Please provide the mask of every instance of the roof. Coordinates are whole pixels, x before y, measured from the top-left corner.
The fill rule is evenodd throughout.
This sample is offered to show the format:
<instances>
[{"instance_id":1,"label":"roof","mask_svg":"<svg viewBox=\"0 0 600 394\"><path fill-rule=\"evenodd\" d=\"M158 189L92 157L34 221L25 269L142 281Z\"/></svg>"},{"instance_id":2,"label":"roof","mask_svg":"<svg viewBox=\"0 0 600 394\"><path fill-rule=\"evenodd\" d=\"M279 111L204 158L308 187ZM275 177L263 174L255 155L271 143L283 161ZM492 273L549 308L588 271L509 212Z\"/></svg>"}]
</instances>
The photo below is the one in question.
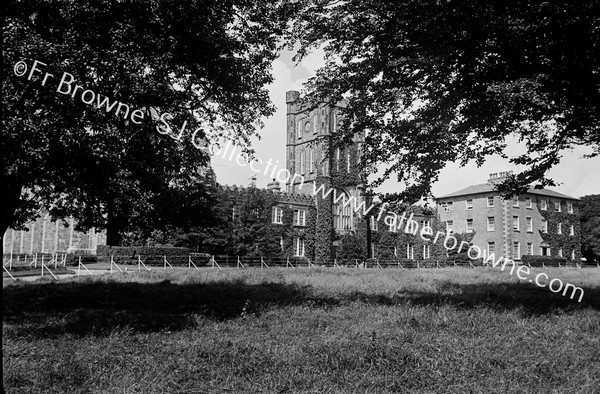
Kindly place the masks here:
<instances>
[{"instance_id":1,"label":"roof","mask_svg":"<svg viewBox=\"0 0 600 394\"><path fill-rule=\"evenodd\" d=\"M494 184L484 183L486 184L482 184L472 185L465 188L443 196L437 197L436 200L439 200L454 197L462 196L485 193L499 193L496 189ZM579 200L578 198L569 196L552 190L546 189L531 189L531 188L527 190L527 193L531 194L547 196L552 197L570 199L575 200Z\"/></svg>"}]
</instances>

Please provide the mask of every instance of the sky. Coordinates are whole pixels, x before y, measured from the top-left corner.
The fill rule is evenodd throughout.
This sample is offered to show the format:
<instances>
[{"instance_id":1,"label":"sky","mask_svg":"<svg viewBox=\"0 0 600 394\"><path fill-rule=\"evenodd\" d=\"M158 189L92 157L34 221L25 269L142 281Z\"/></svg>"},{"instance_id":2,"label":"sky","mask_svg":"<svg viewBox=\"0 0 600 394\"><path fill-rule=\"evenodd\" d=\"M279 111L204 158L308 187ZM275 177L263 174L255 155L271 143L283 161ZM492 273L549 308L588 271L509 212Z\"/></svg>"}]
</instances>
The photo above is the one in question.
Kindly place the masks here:
<instances>
[{"instance_id":1,"label":"sky","mask_svg":"<svg viewBox=\"0 0 600 394\"><path fill-rule=\"evenodd\" d=\"M302 91L302 84L315 74L316 70L324 64L322 51L316 51L309 55L298 65L292 60L293 52L282 51L278 59L273 62L273 70L274 82L268 86L270 97L277 109L274 115L264 120L265 126L259 133L261 138L254 138L252 142L256 157L266 163L269 159L277 169L285 169L286 113L285 93L290 90ZM585 160L582 156L589 151L582 147L563 152L562 161L549 172L549 176L557 182L558 186L551 189L573 197L579 197L591 194L600 194L600 157ZM437 197L459 190L473 184L485 183L491 173L506 171L519 172L519 168L498 156L490 156L480 168L473 161L462 168L458 163L450 163L440 172L439 181L432 185L432 194ZM256 174L256 186L265 187L272 179L265 165L260 166L255 163L255 169L261 169L257 174L243 160L236 161L236 154L232 157L228 151L225 155L216 155L211 159L219 184L249 186L252 177ZM401 186L396 180L389 180L376 191L383 192L392 192L401 190ZM506 152L510 154L520 151L521 147L516 140L510 140Z\"/></svg>"}]
</instances>

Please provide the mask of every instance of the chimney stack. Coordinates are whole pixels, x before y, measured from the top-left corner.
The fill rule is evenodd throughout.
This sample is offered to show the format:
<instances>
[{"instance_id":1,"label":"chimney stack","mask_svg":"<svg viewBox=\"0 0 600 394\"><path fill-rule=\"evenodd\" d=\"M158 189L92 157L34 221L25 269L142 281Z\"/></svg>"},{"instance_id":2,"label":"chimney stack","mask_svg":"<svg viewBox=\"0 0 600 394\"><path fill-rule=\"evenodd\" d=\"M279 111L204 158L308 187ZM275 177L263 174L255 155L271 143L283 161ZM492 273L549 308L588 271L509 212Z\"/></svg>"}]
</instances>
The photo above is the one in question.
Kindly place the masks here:
<instances>
[{"instance_id":1,"label":"chimney stack","mask_svg":"<svg viewBox=\"0 0 600 394\"><path fill-rule=\"evenodd\" d=\"M280 190L280 186L279 181L278 183L274 177L273 180L273 181L268 183L267 186L267 190L270 190L279 192Z\"/></svg>"},{"instance_id":2,"label":"chimney stack","mask_svg":"<svg viewBox=\"0 0 600 394\"><path fill-rule=\"evenodd\" d=\"M514 172L511 171L503 171L505 172L493 173L489 175L488 184L496 184L501 183Z\"/></svg>"}]
</instances>

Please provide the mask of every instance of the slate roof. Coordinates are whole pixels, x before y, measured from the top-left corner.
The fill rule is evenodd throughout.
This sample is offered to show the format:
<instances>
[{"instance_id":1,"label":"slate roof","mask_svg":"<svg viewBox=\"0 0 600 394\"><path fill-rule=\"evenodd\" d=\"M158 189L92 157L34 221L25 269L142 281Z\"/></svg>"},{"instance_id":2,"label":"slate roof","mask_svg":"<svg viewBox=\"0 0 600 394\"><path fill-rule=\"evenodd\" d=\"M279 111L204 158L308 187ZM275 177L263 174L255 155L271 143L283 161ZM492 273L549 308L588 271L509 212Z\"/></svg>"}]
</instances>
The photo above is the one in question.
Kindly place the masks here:
<instances>
[{"instance_id":1,"label":"slate roof","mask_svg":"<svg viewBox=\"0 0 600 394\"><path fill-rule=\"evenodd\" d=\"M482 184L472 185L460 190L451 193L443 196L437 197L436 200L439 200L454 197L470 195L484 193L498 193L493 184L486 183ZM579 200L578 198L569 196L552 190L546 189L528 189L527 193L558 198L562 198L574 200Z\"/></svg>"}]
</instances>

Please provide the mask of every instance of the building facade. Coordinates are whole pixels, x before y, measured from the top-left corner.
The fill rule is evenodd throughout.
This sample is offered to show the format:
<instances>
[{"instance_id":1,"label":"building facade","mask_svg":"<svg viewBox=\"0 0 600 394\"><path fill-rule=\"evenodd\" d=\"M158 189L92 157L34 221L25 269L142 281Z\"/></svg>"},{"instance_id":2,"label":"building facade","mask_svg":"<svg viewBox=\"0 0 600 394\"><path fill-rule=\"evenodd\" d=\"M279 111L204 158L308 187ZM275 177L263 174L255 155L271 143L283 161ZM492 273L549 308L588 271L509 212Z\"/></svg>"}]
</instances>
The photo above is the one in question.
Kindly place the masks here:
<instances>
[{"instance_id":1,"label":"building facade","mask_svg":"<svg viewBox=\"0 0 600 394\"><path fill-rule=\"evenodd\" d=\"M40 253L84 253L95 254L97 246L106 244L106 232L92 229L86 232L74 231L75 223L73 219L61 220L53 221L48 213L42 213L39 218L35 221L27 223L26 230L18 230L8 229L3 236L3 245L5 254L22 255Z\"/></svg>"},{"instance_id":2,"label":"building facade","mask_svg":"<svg viewBox=\"0 0 600 394\"><path fill-rule=\"evenodd\" d=\"M487 183L474 185L436 199L439 219L446 224L446 232L474 234L472 243L488 254L494 253L496 257L503 256L519 261L523 255L539 255L564 257L568 259L581 259L581 244L578 199L548 189L529 189L525 194L505 200L495 188L495 184L502 182L511 172L491 173Z\"/></svg>"}]
</instances>

